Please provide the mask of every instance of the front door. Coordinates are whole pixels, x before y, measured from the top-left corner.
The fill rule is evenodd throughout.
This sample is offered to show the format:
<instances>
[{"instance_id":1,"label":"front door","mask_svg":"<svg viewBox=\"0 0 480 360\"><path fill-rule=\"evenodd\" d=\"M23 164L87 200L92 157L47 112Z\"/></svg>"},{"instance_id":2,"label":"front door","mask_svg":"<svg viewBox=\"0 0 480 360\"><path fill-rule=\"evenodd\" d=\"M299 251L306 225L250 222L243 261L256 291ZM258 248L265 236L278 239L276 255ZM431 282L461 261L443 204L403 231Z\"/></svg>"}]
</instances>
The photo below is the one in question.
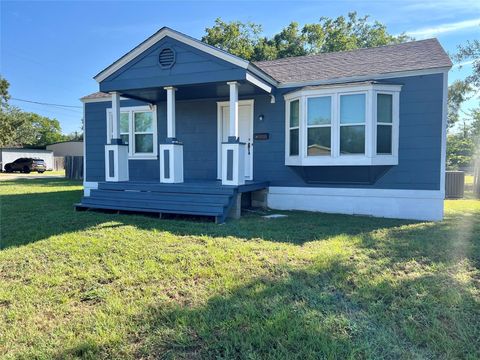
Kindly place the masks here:
<instances>
[{"instance_id":1,"label":"front door","mask_svg":"<svg viewBox=\"0 0 480 360\"><path fill-rule=\"evenodd\" d=\"M245 180L253 180L253 104L253 100L245 100L243 101L239 101L239 132L240 142L245 143ZM229 102L218 103L219 109L218 113L219 117L218 122L218 158L217 162L218 166L217 176L220 180L221 176L222 157L221 142L228 142L229 126Z\"/></svg>"}]
</instances>

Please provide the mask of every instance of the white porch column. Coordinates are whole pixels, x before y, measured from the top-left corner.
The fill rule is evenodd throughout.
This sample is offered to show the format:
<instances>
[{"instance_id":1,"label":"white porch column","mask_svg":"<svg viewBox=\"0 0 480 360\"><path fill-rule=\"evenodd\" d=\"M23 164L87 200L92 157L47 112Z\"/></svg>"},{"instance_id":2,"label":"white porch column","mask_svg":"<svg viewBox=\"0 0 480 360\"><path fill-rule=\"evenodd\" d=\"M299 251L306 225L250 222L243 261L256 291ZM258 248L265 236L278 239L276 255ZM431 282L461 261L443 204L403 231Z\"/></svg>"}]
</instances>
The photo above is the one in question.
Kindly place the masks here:
<instances>
[{"instance_id":1,"label":"white porch column","mask_svg":"<svg viewBox=\"0 0 480 360\"><path fill-rule=\"evenodd\" d=\"M105 181L129 181L128 156L128 145L122 143L120 133L120 94L116 92L112 92L112 138L109 144L105 145Z\"/></svg>"},{"instance_id":2,"label":"white porch column","mask_svg":"<svg viewBox=\"0 0 480 360\"><path fill-rule=\"evenodd\" d=\"M245 143L241 143L239 138L238 91L239 86L238 82L227 82L230 88L229 111L229 135L227 143L222 143L222 185L243 185L245 182Z\"/></svg>"},{"instance_id":3,"label":"white porch column","mask_svg":"<svg viewBox=\"0 0 480 360\"><path fill-rule=\"evenodd\" d=\"M159 146L160 170L160 182L165 183L181 183L184 181L183 172L183 144L176 139L175 114L175 94L176 88L171 86L163 88L167 91L167 141Z\"/></svg>"},{"instance_id":4,"label":"white porch column","mask_svg":"<svg viewBox=\"0 0 480 360\"><path fill-rule=\"evenodd\" d=\"M238 89L239 85L238 82L228 82L230 93L229 104L229 111L230 115L229 122L229 137L235 137L235 140L239 138L238 110Z\"/></svg>"},{"instance_id":5,"label":"white porch column","mask_svg":"<svg viewBox=\"0 0 480 360\"><path fill-rule=\"evenodd\" d=\"M164 88L167 92L167 138L171 138L171 139L175 138L175 94L176 88L172 87L166 87Z\"/></svg>"},{"instance_id":6,"label":"white porch column","mask_svg":"<svg viewBox=\"0 0 480 360\"><path fill-rule=\"evenodd\" d=\"M120 94L117 92L113 92L112 95L112 138L115 139L120 139Z\"/></svg>"}]
</instances>

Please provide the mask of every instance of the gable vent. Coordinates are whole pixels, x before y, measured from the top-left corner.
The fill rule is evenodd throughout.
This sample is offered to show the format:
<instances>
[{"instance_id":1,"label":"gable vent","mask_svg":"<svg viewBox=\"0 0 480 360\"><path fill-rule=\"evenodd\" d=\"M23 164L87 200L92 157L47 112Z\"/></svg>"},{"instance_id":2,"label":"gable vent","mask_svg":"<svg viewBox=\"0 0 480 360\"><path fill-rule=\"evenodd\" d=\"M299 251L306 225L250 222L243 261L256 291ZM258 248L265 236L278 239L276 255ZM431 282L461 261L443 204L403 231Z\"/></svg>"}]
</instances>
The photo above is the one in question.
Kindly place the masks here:
<instances>
[{"instance_id":1,"label":"gable vent","mask_svg":"<svg viewBox=\"0 0 480 360\"><path fill-rule=\"evenodd\" d=\"M175 61L175 52L170 48L165 48L160 52L159 57L159 63L162 68L170 68L174 65Z\"/></svg>"}]
</instances>

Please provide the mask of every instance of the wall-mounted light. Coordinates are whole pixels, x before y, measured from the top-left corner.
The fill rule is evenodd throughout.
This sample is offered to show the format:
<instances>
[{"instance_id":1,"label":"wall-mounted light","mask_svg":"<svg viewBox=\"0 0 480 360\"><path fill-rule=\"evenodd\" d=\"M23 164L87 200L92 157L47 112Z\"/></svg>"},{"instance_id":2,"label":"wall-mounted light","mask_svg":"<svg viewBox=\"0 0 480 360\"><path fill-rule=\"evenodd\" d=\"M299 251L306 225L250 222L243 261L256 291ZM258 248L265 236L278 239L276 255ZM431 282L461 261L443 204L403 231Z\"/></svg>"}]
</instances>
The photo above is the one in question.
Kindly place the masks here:
<instances>
[{"instance_id":1,"label":"wall-mounted light","mask_svg":"<svg viewBox=\"0 0 480 360\"><path fill-rule=\"evenodd\" d=\"M261 114L258 116L258 120L261 121L265 120L264 119L264 115L262 114Z\"/></svg>"}]
</instances>

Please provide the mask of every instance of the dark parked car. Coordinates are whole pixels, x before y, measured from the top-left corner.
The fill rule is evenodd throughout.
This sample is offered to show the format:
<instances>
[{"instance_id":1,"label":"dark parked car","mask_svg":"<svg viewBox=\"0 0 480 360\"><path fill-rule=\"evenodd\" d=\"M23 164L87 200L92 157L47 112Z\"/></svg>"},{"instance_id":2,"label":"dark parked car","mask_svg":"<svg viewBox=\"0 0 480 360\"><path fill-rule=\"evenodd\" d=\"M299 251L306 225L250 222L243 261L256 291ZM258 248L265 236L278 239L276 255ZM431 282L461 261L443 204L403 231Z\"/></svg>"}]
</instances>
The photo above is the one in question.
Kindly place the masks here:
<instances>
[{"instance_id":1,"label":"dark parked car","mask_svg":"<svg viewBox=\"0 0 480 360\"><path fill-rule=\"evenodd\" d=\"M45 161L41 159L25 158L20 158L15 160L15 161L11 163L7 163L4 168L6 172L12 173L10 172L18 171L26 173L30 173L32 171L37 171L38 173L42 173L46 171L46 166Z\"/></svg>"}]
</instances>

